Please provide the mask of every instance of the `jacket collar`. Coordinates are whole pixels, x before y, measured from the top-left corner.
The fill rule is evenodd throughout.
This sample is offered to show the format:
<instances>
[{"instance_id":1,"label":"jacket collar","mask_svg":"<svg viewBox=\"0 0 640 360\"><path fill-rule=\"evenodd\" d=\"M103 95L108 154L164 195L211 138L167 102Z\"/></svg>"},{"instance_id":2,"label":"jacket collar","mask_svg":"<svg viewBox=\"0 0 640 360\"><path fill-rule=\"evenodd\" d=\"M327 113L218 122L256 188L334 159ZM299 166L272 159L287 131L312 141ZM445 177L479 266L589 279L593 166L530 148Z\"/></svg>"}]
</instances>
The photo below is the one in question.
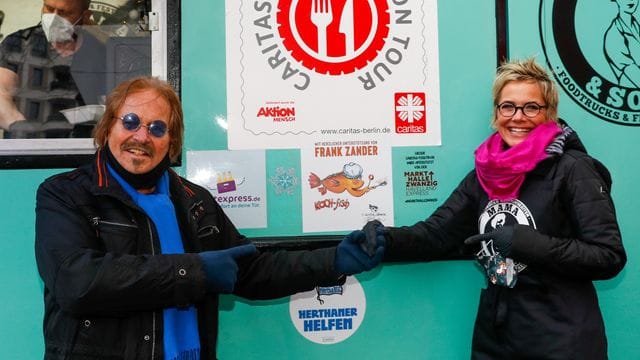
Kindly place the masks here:
<instances>
[{"instance_id":1,"label":"jacket collar","mask_svg":"<svg viewBox=\"0 0 640 360\"><path fill-rule=\"evenodd\" d=\"M130 197L111 174L107 168L106 155L103 149L99 149L95 154L90 164L85 165L87 171L91 174L92 180L92 191L96 194L101 194L114 196L129 204L134 204ZM191 199L195 198L195 191L172 169L168 169L169 174L170 194L177 199Z\"/></svg>"}]
</instances>

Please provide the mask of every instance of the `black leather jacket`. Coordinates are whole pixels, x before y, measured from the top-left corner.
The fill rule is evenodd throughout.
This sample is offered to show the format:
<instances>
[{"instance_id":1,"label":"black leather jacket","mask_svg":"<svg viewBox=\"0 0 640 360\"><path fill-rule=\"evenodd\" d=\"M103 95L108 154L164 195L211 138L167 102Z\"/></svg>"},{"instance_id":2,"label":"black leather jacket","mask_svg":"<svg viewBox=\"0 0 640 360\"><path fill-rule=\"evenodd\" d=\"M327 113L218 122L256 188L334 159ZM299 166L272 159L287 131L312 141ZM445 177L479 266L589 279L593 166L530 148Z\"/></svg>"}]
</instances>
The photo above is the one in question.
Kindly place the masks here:
<instances>
[{"instance_id":1,"label":"black leather jacket","mask_svg":"<svg viewBox=\"0 0 640 360\"><path fill-rule=\"evenodd\" d=\"M218 320L218 295L205 293L205 275L197 252L227 248L249 242L235 228L208 191L180 177L170 170L170 191L183 238L185 254L159 255L159 241L153 222L138 208L106 169L102 153L98 152L93 162L77 169L48 178L38 189L36 209L36 258L39 272L44 282L45 315L44 319L45 359L163 359L163 308L195 304L197 308L202 359L216 359L216 344ZM251 299L270 299L310 290L317 286L331 286L339 283L339 277L334 271L335 247L311 251L265 252L240 260L238 278L234 294Z\"/></svg>"}]
</instances>

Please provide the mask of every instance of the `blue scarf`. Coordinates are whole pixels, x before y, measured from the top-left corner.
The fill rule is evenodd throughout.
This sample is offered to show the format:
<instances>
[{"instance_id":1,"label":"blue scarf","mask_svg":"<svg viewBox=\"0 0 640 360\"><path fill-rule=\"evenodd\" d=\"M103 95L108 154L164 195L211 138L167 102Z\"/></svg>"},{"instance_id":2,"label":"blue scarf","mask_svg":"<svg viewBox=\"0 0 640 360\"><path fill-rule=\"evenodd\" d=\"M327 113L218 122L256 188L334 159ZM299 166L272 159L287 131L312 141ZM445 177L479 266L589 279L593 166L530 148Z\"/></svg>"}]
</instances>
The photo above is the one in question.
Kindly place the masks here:
<instances>
[{"instance_id":1,"label":"blue scarf","mask_svg":"<svg viewBox=\"0 0 640 360\"><path fill-rule=\"evenodd\" d=\"M175 214L175 209L169 197L169 177L167 171L160 177L154 194L142 194L137 191L123 179L109 164L108 169L137 205L142 208L155 224L160 240L161 254L179 254L184 253L181 236ZM164 352L166 360L200 360L200 348L197 317L197 311L193 305L185 308L172 307L163 309L164 327Z\"/></svg>"}]
</instances>

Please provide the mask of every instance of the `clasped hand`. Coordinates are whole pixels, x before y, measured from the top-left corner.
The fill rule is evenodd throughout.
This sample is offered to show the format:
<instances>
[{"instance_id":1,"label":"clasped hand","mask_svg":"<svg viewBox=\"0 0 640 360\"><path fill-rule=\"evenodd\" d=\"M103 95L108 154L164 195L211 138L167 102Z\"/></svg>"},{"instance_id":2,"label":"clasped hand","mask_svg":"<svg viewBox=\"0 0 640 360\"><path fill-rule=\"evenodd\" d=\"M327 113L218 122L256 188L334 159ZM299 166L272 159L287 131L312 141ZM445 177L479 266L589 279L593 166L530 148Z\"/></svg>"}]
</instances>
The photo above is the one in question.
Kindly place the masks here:
<instances>
[{"instance_id":1,"label":"clasped hand","mask_svg":"<svg viewBox=\"0 0 640 360\"><path fill-rule=\"evenodd\" d=\"M203 262L203 268L206 275L207 291L211 293L232 293L237 279L238 266L236 262L237 258L254 254L257 250L254 244L246 244L222 250L202 252L198 254L201 258Z\"/></svg>"},{"instance_id":2,"label":"clasped hand","mask_svg":"<svg viewBox=\"0 0 640 360\"><path fill-rule=\"evenodd\" d=\"M336 250L335 266L338 273L346 275L351 275L370 270L379 264L384 255L385 238L384 237L384 226L378 221L371 221L364 226L363 230L357 230L350 233L341 241Z\"/></svg>"}]
</instances>

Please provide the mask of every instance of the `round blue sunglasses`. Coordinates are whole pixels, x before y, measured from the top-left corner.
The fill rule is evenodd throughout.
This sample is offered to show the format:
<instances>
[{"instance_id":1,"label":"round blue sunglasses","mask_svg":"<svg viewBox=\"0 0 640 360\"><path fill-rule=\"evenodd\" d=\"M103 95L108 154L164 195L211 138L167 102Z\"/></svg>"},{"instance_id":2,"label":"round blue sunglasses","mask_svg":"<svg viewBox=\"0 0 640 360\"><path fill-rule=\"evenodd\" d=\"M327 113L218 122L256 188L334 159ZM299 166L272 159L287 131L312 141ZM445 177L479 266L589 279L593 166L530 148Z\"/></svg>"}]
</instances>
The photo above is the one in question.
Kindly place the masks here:
<instances>
[{"instance_id":1,"label":"round blue sunglasses","mask_svg":"<svg viewBox=\"0 0 640 360\"><path fill-rule=\"evenodd\" d=\"M128 113L119 118L122 122L123 127L127 130L134 132L142 127L146 127L149 134L155 137L160 138L164 136L168 131L168 127L165 121L159 120L155 120L147 125L142 124L139 116L135 113Z\"/></svg>"}]
</instances>

